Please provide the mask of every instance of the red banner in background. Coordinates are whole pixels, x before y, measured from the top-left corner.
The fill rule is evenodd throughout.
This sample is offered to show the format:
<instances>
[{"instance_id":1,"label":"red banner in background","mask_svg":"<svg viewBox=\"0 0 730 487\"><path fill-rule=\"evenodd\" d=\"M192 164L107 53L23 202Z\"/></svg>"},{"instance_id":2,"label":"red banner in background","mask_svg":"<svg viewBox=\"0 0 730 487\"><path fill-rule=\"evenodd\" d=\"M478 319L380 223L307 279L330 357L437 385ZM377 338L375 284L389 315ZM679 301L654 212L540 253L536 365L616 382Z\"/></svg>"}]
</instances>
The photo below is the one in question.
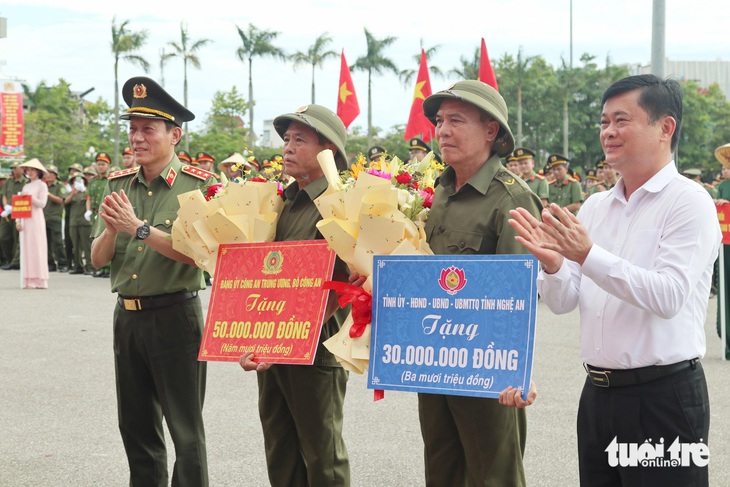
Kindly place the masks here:
<instances>
[{"instance_id":1,"label":"red banner in background","mask_svg":"<svg viewBox=\"0 0 730 487\"><path fill-rule=\"evenodd\" d=\"M18 93L0 92L0 157L20 157L24 155L24 151L23 138L24 134L23 125L23 104L22 93Z\"/></svg>"},{"instance_id":2,"label":"red banner in background","mask_svg":"<svg viewBox=\"0 0 730 487\"><path fill-rule=\"evenodd\" d=\"M722 243L726 245L730 244L730 203L725 203L717 206L717 212L722 234Z\"/></svg>"}]
</instances>

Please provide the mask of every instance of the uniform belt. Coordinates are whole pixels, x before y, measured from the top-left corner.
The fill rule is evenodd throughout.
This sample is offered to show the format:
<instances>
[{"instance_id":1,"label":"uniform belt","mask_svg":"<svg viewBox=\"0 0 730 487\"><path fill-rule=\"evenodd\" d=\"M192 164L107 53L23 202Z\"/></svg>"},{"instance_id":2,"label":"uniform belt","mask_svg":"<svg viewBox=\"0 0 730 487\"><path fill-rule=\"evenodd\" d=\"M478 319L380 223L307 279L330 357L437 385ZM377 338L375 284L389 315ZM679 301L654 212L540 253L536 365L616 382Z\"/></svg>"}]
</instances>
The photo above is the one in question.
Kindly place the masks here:
<instances>
[{"instance_id":1,"label":"uniform belt","mask_svg":"<svg viewBox=\"0 0 730 487\"><path fill-rule=\"evenodd\" d=\"M152 296L140 297L130 297L118 296L118 303L121 308L130 311L136 311L153 309L173 305L194 297L198 296L198 291L190 291L188 292L179 292Z\"/></svg>"},{"instance_id":2,"label":"uniform belt","mask_svg":"<svg viewBox=\"0 0 730 487\"><path fill-rule=\"evenodd\" d=\"M599 387L619 387L637 385L653 381L679 372L689 368L695 369L699 362L699 358L684 361L669 365L661 365L630 369L601 369L584 363L584 367L592 384Z\"/></svg>"}]
</instances>

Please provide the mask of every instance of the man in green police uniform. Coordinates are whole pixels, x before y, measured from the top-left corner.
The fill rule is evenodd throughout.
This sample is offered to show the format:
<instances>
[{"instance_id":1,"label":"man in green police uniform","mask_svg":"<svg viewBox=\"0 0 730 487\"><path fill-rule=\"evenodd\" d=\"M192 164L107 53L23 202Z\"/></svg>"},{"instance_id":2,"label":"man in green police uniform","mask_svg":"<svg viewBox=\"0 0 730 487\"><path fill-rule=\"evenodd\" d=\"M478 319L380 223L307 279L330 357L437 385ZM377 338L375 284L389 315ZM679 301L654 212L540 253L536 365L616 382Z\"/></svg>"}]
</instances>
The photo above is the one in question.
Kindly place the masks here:
<instances>
[{"instance_id":1,"label":"man in green police uniform","mask_svg":"<svg viewBox=\"0 0 730 487\"><path fill-rule=\"evenodd\" d=\"M338 309L335 294L330 292L326 315L313 366L287 365L273 365L255 362L254 354L244 354L240 359L241 366L248 371L258 370L259 412L263 430L269 480L273 487L305 486L316 487L350 486L349 459L342 435L343 409L348 374L322 343L338 332L341 324L347 316L347 309ZM318 153L326 149L333 150L339 171L346 168L345 152L346 130L341 120L327 108L317 105L307 105L292 113L282 115L274 119L274 126L284 142L283 151L284 172L295 180L284 191L285 204L277 224L276 241L323 239L315 225L322 218L313 201L327 189L327 183L316 157ZM333 279L347 281L345 264L338 259Z\"/></svg>"},{"instance_id":2,"label":"man in green police uniform","mask_svg":"<svg viewBox=\"0 0 730 487\"><path fill-rule=\"evenodd\" d=\"M417 137L415 137L409 140L409 162L420 162L428 153L431 150L427 144L421 139Z\"/></svg>"},{"instance_id":3,"label":"man in green police uniform","mask_svg":"<svg viewBox=\"0 0 730 487\"><path fill-rule=\"evenodd\" d=\"M516 148L511 155L507 157L507 161L515 161L518 163L519 171L517 174L526 182L528 186L540 199L543 205L547 205L549 196L549 188L548 183L544 177L534 172L535 163L534 159L535 155L534 151L527 148Z\"/></svg>"},{"instance_id":4,"label":"man in green police uniform","mask_svg":"<svg viewBox=\"0 0 730 487\"><path fill-rule=\"evenodd\" d=\"M131 107L120 117L129 121L129 142L134 151L137 167L117 172L109 178L107 188L93 232L92 261L98 269L111 262L111 289L118 294L118 303L114 311L114 342L119 426L130 468L130 486L168 486L167 456L162 425L164 416L175 448L172 486L208 486L207 458L202 411L206 380L206 363L197 360L202 335L204 319L198 291L204 287L202 273L189 258L174 250L169 235L179 207L178 196L214 182L208 173L181 163L175 153L175 145L180 141L183 123L193 119L194 115L175 100L154 81L144 76L128 79L122 89L124 100Z\"/></svg>"},{"instance_id":5,"label":"man in green police uniform","mask_svg":"<svg viewBox=\"0 0 730 487\"><path fill-rule=\"evenodd\" d=\"M67 192L64 184L58 181L58 167L50 163L47 167L46 177L45 180L48 187L48 200L46 205L43 210L45 219L48 253L48 259L49 271L68 272L68 263L64 246L64 242L62 228L62 218L64 207L64 202Z\"/></svg>"},{"instance_id":6,"label":"man in green police uniform","mask_svg":"<svg viewBox=\"0 0 730 487\"><path fill-rule=\"evenodd\" d=\"M11 256L10 261L0 268L4 270L18 270L20 266L19 231L18 233L15 223L11 218L12 202L12 196L20 193L27 181L22 167L20 167L21 161L17 161L12 163L11 167L12 171L12 177L7 179L3 187L2 199L3 209L0 219L3 221L0 224L0 244L5 249L3 253Z\"/></svg>"},{"instance_id":7,"label":"man in green police uniform","mask_svg":"<svg viewBox=\"0 0 730 487\"><path fill-rule=\"evenodd\" d=\"M516 232L508 224L510 210L520 207L526 208L538 218L543 204L524 182L505 170L499 159L508 155L514 150L514 139L508 124L508 110L503 98L491 87L479 81L467 80L455 83L449 89L435 93L424 100L423 106L425 115L436 127L436 136L446 167L437 186L425 230L430 245L435 254L519 254L525 251L515 239ZM505 390L497 399L419 393L418 398L421 429L425 447L425 469L426 485L447 487L468 485L525 486L523 459L526 437L526 417L524 409L506 407L503 403L523 407L534 400L536 393L532 388L524 401L519 390Z\"/></svg>"},{"instance_id":8,"label":"man in green police uniform","mask_svg":"<svg viewBox=\"0 0 730 487\"><path fill-rule=\"evenodd\" d=\"M559 154L553 154L548 157L548 163L556 179L549 184L549 203L555 203L573 213L577 214L582 202L584 201L580 183L572 178L568 176L568 167L569 161L566 157Z\"/></svg>"}]
</instances>

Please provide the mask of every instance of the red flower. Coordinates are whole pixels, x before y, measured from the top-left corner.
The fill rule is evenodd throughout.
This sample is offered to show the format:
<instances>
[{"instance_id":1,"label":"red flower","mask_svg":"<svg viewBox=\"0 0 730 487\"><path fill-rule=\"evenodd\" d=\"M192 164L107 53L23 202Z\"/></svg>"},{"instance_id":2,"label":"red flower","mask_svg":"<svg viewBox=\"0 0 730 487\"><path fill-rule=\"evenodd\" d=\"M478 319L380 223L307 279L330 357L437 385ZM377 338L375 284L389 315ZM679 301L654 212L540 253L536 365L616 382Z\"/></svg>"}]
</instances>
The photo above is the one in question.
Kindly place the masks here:
<instances>
[{"instance_id":1,"label":"red flower","mask_svg":"<svg viewBox=\"0 0 730 487\"><path fill-rule=\"evenodd\" d=\"M255 182L266 182L268 181L264 178L260 176L256 176L258 177L251 178L250 181Z\"/></svg>"},{"instance_id":2,"label":"red flower","mask_svg":"<svg viewBox=\"0 0 730 487\"><path fill-rule=\"evenodd\" d=\"M423 190L420 190L419 193L423 199L423 208L431 208L434 197L434 191L432 187L427 187Z\"/></svg>"},{"instance_id":3,"label":"red flower","mask_svg":"<svg viewBox=\"0 0 730 487\"><path fill-rule=\"evenodd\" d=\"M214 184L208 187L206 198L206 201L208 201L213 198L213 197L224 189L224 185L220 183L216 184Z\"/></svg>"},{"instance_id":4,"label":"red flower","mask_svg":"<svg viewBox=\"0 0 730 487\"><path fill-rule=\"evenodd\" d=\"M411 183L412 179L411 174L405 172L396 176L396 179L397 183L407 185Z\"/></svg>"}]
</instances>

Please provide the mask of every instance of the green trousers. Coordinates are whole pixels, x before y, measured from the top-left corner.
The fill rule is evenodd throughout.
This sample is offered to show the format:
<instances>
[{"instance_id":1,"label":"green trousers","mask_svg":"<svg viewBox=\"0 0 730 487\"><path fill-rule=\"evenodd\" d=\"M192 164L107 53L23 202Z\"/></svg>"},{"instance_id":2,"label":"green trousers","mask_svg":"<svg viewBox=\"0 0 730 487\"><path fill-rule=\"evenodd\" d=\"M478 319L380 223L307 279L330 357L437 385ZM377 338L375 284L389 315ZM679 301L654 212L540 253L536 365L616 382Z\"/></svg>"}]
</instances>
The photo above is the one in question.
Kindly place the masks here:
<instances>
[{"instance_id":1,"label":"green trousers","mask_svg":"<svg viewBox=\"0 0 730 487\"><path fill-rule=\"evenodd\" d=\"M258 373L259 401L259 412L263 430L266 456L269 479L272 487L346 487L350 485L349 459L342 435L343 409L348 372L340 367L285 365L273 365L269 370Z\"/></svg>"},{"instance_id":2,"label":"green trousers","mask_svg":"<svg viewBox=\"0 0 730 487\"><path fill-rule=\"evenodd\" d=\"M426 487L525 487L525 479L523 463L526 435L526 419L525 410L500 405L497 399L418 393L419 416L424 446Z\"/></svg>"},{"instance_id":3,"label":"green trousers","mask_svg":"<svg viewBox=\"0 0 730 487\"><path fill-rule=\"evenodd\" d=\"M128 311L116 305L114 315L114 347L119 427L127 456L130 470L130 487L168 487L167 455L162 421L164 416L175 448L175 464L173 468L172 487L208 487L207 456L202 411L205 393L207 362L197 360L204 322L200 298L195 297L174 305L150 310Z\"/></svg>"}]
</instances>

